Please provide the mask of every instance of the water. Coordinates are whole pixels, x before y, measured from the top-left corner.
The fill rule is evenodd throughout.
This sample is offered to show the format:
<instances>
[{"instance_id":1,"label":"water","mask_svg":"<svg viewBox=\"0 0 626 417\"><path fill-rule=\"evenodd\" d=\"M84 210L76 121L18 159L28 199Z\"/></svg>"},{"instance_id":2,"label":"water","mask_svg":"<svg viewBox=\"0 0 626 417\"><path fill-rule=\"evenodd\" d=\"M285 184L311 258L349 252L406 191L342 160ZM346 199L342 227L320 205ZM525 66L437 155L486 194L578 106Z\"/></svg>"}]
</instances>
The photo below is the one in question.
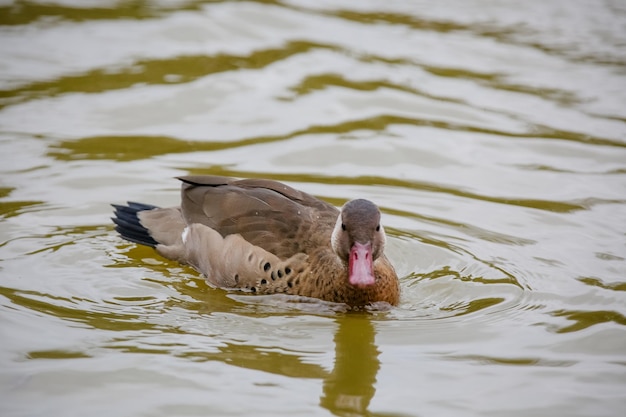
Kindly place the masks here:
<instances>
[{"instance_id":1,"label":"water","mask_svg":"<svg viewBox=\"0 0 626 417\"><path fill-rule=\"evenodd\" d=\"M622 416L626 408L626 86L626 8L622 1L432 2L410 1L328 2L295 1L273 2L57 2L19 2L0 5L0 214L0 415L7 416L385 415L404 416ZM348 198L366 197L380 204L389 238L387 252L401 276L402 298L398 308L349 313L340 306L238 294L212 289L192 270L163 259L149 249L124 242L112 231L110 204L133 200L166 206L178 203L178 182L171 178L189 173L276 178L340 206Z\"/></svg>"}]
</instances>

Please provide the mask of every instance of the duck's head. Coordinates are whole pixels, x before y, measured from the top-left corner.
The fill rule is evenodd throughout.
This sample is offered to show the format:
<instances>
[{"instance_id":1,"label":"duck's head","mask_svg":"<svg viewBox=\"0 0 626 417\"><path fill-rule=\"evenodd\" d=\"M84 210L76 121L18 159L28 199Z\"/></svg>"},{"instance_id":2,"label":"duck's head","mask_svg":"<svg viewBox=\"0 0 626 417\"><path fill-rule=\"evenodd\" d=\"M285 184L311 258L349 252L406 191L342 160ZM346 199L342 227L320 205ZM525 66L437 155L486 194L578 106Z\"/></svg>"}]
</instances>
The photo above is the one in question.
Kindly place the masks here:
<instances>
[{"instance_id":1,"label":"duck's head","mask_svg":"<svg viewBox=\"0 0 626 417\"><path fill-rule=\"evenodd\" d=\"M384 229L380 223L380 212L377 206L370 201L362 199L348 201L342 208L333 231L331 239L331 244L334 251L340 259L347 263L350 284L357 287L366 287L375 284L373 264L376 259L382 255L386 238Z\"/></svg>"}]
</instances>

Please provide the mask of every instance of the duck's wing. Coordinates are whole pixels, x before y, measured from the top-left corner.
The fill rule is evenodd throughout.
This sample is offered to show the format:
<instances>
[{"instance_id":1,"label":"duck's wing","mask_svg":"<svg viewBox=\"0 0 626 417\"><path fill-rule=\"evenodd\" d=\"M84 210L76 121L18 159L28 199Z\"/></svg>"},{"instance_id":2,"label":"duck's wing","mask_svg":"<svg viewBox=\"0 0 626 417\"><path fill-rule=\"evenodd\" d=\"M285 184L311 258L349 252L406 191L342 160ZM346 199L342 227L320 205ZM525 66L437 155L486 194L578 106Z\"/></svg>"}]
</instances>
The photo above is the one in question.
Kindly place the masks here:
<instances>
[{"instance_id":1,"label":"duck's wing","mask_svg":"<svg viewBox=\"0 0 626 417\"><path fill-rule=\"evenodd\" d=\"M251 179L239 180L227 177L209 176L188 176L178 178L183 182L182 189L181 213L187 224L199 223L208 226L224 236L239 234L247 241L283 259L290 257L298 253L307 253L322 246L330 244L330 236L339 212L335 207L308 194L276 181L261 179Z\"/></svg>"}]
</instances>

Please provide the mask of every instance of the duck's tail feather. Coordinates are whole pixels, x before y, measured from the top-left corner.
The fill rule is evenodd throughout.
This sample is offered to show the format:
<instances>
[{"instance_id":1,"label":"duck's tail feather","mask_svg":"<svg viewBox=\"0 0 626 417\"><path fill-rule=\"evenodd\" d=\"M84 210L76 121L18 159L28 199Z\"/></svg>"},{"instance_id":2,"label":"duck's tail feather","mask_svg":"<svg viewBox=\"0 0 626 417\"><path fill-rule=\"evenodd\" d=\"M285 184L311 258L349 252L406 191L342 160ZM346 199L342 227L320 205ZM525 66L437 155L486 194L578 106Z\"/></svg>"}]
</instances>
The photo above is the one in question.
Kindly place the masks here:
<instances>
[{"instance_id":1,"label":"duck's tail feather","mask_svg":"<svg viewBox=\"0 0 626 417\"><path fill-rule=\"evenodd\" d=\"M115 208L114 215L116 216L111 218L116 225L115 230L120 234L122 238L135 243L148 246L155 248L159 243L150 235L149 230L142 225L138 217L138 213L142 211L155 209L159 207L152 205L134 202L128 202L128 205L123 205L111 204Z\"/></svg>"}]
</instances>

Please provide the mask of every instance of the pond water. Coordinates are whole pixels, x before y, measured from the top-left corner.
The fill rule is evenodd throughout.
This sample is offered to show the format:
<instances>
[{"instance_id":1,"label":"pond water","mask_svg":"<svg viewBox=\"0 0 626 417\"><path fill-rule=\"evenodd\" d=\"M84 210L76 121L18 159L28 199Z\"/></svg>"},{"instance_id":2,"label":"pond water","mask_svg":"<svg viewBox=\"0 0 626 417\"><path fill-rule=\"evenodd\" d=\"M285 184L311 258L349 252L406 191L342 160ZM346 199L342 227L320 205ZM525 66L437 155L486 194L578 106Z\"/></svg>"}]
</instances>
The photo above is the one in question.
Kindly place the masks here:
<instances>
[{"instance_id":1,"label":"pond water","mask_svg":"<svg viewBox=\"0 0 626 417\"><path fill-rule=\"evenodd\" d=\"M3 1L0 12L0 416L204 416L208 415L553 416L623 416L626 409L626 6L623 1L358 1L135 1ZM398 308L352 312L333 304L299 303L280 297L257 297L210 288L194 270L163 259L152 250L122 241L112 229L110 204L132 200L165 206L179 204L179 183L172 177L190 174L277 178L339 206L349 198L369 198L380 205L389 237L387 251L401 277L402 299Z\"/></svg>"}]
</instances>

